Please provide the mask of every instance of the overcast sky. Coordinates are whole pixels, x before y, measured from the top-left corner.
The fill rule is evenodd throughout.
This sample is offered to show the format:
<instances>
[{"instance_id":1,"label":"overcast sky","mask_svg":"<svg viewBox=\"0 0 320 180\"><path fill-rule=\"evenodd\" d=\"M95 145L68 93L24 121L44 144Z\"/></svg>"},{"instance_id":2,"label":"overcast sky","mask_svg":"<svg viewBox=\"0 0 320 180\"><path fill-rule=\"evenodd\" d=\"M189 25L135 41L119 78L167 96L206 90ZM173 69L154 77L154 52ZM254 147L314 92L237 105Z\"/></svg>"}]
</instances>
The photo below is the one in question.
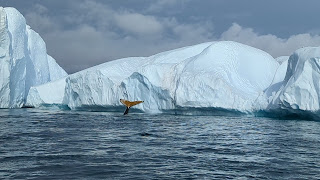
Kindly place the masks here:
<instances>
[{"instance_id":1,"label":"overcast sky","mask_svg":"<svg viewBox=\"0 0 320 180\"><path fill-rule=\"evenodd\" d=\"M97 64L124 57L133 56L149 56L163 51L204 42L222 40L230 40L240 42L263 50L269 53L274 57L289 55L298 48L306 46L320 46L320 27L319 14L320 0L314 0L129 0L125 1L115 0L0 0L0 6L16 8L24 15L30 27L40 34L47 44L47 50L69 74Z\"/></svg>"}]
</instances>

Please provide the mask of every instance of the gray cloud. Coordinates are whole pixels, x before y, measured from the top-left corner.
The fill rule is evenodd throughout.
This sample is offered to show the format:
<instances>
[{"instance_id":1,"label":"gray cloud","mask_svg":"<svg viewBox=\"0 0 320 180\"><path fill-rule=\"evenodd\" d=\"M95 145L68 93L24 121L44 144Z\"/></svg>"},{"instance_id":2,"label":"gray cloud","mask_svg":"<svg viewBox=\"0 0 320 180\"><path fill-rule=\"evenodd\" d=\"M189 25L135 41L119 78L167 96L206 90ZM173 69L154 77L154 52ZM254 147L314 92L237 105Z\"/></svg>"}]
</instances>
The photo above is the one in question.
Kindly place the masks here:
<instances>
[{"instance_id":1,"label":"gray cloud","mask_svg":"<svg viewBox=\"0 0 320 180\"><path fill-rule=\"evenodd\" d=\"M297 0L283 1L272 0L264 2L254 2L250 0L231 0L227 2L207 0L200 1L192 0L141 0L129 1L97 0L53 0L31 0L27 3L20 0L12 0L8 1L0 0L1 4L16 7L26 18L28 24L43 37L47 45L48 53L54 57L60 65L70 73L111 60L131 56L148 56L163 51L204 42L219 40L234 40L261 49L276 57L282 55L289 55L295 50L303 46L320 46L319 32L320 26L314 13L320 2L312 0L302 3ZM296 10L299 5L307 8ZM300 25L304 21L304 26Z\"/></svg>"},{"instance_id":2,"label":"gray cloud","mask_svg":"<svg viewBox=\"0 0 320 180\"><path fill-rule=\"evenodd\" d=\"M267 35L260 35L250 28L244 28L239 25L234 23L230 28L221 35L221 40L230 40L235 41L255 47L263 50L269 53L275 57L286 55L290 55L294 51L302 47L309 46L320 46L320 35L312 35L307 33L301 34L293 35L286 39L280 38L274 35L269 34Z\"/></svg>"},{"instance_id":3,"label":"gray cloud","mask_svg":"<svg viewBox=\"0 0 320 180\"><path fill-rule=\"evenodd\" d=\"M177 4L178 5L184 4L191 0L153 0L149 6L146 11L151 12L160 12L165 9L171 7L176 8Z\"/></svg>"},{"instance_id":4,"label":"gray cloud","mask_svg":"<svg viewBox=\"0 0 320 180\"><path fill-rule=\"evenodd\" d=\"M48 12L37 10L40 5L35 5L34 11L26 14L27 21L33 27L40 31L47 44L49 53L69 72L74 72L106 61L129 56L148 56L163 51L207 41L213 36L210 32L211 24L207 22L203 24L199 23L195 24L181 23L174 18L164 18L146 15L136 12L130 12L126 10L112 10L109 6L93 1L85 1L83 3L73 7L73 14L68 16L62 22L58 19L48 16ZM73 26L68 28L63 28L63 25L73 22Z\"/></svg>"},{"instance_id":5,"label":"gray cloud","mask_svg":"<svg viewBox=\"0 0 320 180\"><path fill-rule=\"evenodd\" d=\"M141 35L158 34L162 33L163 29L161 22L157 21L155 17L151 16L147 16L137 13L133 13L126 12L122 13L116 13L114 17L115 22L119 28L123 29L122 30Z\"/></svg>"}]
</instances>

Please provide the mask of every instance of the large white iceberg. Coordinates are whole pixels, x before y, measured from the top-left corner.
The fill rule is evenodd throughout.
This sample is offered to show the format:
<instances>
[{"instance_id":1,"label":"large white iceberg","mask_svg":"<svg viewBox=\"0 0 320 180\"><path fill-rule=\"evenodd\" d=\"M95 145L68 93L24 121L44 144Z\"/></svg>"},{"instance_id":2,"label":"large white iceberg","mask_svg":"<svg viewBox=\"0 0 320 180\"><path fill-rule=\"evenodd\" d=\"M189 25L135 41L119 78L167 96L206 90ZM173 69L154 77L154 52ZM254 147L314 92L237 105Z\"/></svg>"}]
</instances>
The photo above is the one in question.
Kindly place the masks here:
<instances>
[{"instance_id":1,"label":"large white iceberg","mask_svg":"<svg viewBox=\"0 0 320 180\"><path fill-rule=\"evenodd\" d=\"M305 112L318 113L320 109L320 47L308 47L297 50L293 55L280 57L275 59L265 52L255 48L231 41L210 42L164 52L148 57L131 57L112 61L69 75L61 68L51 56L47 55L45 44L41 37L27 26L24 17L14 8L0 8L0 108L9 108L27 106L57 105L73 109L90 108L101 108L113 110L121 106L119 99L141 100L145 102L134 107L146 112L158 112L170 110L189 110L193 108L210 111L214 109L233 110L244 112L262 112L298 113Z\"/></svg>"},{"instance_id":2,"label":"large white iceberg","mask_svg":"<svg viewBox=\"0 0 320 180\"><path fill-rule=\"evenodd\" d=\"M118 99L122 98L130 100L144 100L145 102L135 107L147 112L159 112L159 111L193 107L198 108L220 108L245 112L253 110L257 99L271 85L278 67L280 66L278 62L268 54L260 50L239 43L228 41L222 41L220 42L210 42L165 52L148 57L127 58L109 62L87 69L71 75L67 76L64 82L58 81L35 87L30 92L27 100L28 104L36 107L42 104L59 104L66 105L73 109L84 107L96 106L113 108L121 105ZM49 94L56 94L55 98L46 95L51 86L59 87Z\"/></svg>"},{"instance_id":3,"label":"large white iceberg","mask_svg":"<svg viewBox=\"0 0 320 180\"><path fill-rule=\"evenodd\" d=\"M46 83L52 80L56 80L68 74L59 66L53 58L47 55L46 50L46 45L40 36L27 25L24 17L14 8L4 8L0 7L0 108L10 108L21 107L25 104L27 95L28 95L30 87Z\"/></svg>"},{"instance_id":4,"label":"large white iceberg","mask_svg":"<svg viewBox=\"0 0 320 180\"><path fill-rule=\"evenodd\" d=\"M319 111L320 103L319 104L320 96L320 47L307 47L298 50L292 55L290 57L288 61L288 66L285 78L279 90L273 98L269 105L267 109L270 110L279 110L284 109L288 110L292 112L301 110L304 111L314 112Z\"/></svg>"}]
</instances>

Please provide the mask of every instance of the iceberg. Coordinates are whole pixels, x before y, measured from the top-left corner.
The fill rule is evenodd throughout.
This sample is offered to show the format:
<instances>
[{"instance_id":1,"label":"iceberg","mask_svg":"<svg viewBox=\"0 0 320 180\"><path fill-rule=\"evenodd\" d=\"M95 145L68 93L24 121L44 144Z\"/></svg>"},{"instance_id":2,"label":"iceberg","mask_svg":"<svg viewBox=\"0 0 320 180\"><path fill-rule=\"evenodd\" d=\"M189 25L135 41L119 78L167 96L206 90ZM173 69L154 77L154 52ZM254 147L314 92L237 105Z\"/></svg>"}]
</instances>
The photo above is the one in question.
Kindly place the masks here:
<instances>
[{"instance_id":1,"label":"iceberg","mask_svg":"<svg viewBox=\"0 0 320 180\"><path fill-rule=\"evenodd\" d=\"M94 109L110 111L123 109L119 99L127 99L132 101L141 100L145 102L134 107L145 112L157 112L193 110L221 112L226 115L230 112L251 113L258 114L262 112L269 117L271 111L273 116L285 116L289 113L300 114L313 113L313 115L319 112L320 80L320 47L308 47L297 50L293 55L279 57L275 59L265 52L246 45L230 41L222 41L218 42L210 42L181 48L161 53L148 57L130 57L107 62L67 76L53 78L51 82L31 87L27 97L26 105L37 107L49 105L56 105L73 109ZM56 67L50 70L50 74L65 75L63 69ZM48 57L49 68L53 68Z\"/></svg>"},{"instance_id":2,"label":"iceberg","mask_svg":"<svg viewBox=\"0 0 320 180\"><path fill-rule=\"evenodd\" d=\"M0 108L17 108L25 106L27 96L31 87L43 84L66 76L67 74L56 62L51 56L47 55L45 43L38 33L34 31L27 25L24 17L14 8L6 8L0 7L0 83Z\"/></svg>"},{"instance_id":3,"label":"iceberg","mask_svg":"<svg viewBox=\"0 0 320 180\"><path fill-rule=\"evenodd\" d=\"M135 107L146 112L159 112L184 108L217 108L247 112L253 111L258 98L263 95L265 90L273 83L274 77L280 65L274 58L265 52L255 48L235 42L227 41L221 41L219 42L210 42L177 49L161 53L148 57L132 57L112 61L69 75L63 80L55 81L39 86L33 87L28 96L27 103L32 106L38 107L44 104L56 104L65 105L72 109L80 109L84 107L103 107L112 109L121 106L119 99L138 100L142 100L145 102ZM50 87L55 87L50 93L50 98L48 94Z\"/></svg>"},{"instance_id":4,"label":"iceberg","mask_svg":"<svg viewBox=\"0 0 320 180\"><path fill-rule=\"evenodd\" d=\"M304 111L313 112L318 112L320 104L319 105L320 89L320 47L306 47L298 50L291 55L288 61L287 71L283 82L280 88L277 92L268 106L266 110L286 110L290 112L297 113Z\"/></svg>"},{"instance_id":5,"label":"iceberg","mask_svg":"<svg viewBox=\"0 0 320 180\"><path fill-rule=\"evenodd\" d=\"M213 112L222 114L235 113L252 113L258 115L262 113L269 116L306 115L311 118L318 117L320 110L320 47L307 47L297 50L290 56L283 56L275 59L266 52L240 43L229 41L209 42L164 52L148 57L130 57L111 61L68 75L46 51L46 46L42 38L27 25L23 16L14 8L0 8L0 108L16 108L26 106L38 107L51 105L71 109L100 109L111 111L124 109L119 100L124 99L132 101L140 100L145 102L134 107L145 112L175 112L184 111Z\"/></svg>"}]
</instances>

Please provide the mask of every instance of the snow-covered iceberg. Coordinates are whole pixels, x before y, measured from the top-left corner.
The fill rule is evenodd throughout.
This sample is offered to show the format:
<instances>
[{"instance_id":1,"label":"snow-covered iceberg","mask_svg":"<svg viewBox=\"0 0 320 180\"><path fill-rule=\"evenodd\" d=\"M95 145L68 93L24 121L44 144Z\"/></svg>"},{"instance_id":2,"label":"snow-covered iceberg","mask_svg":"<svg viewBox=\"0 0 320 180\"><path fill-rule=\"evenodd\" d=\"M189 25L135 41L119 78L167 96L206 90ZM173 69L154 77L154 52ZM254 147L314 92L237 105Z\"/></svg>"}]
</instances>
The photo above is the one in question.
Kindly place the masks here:
<instances>
[{"instance_id":1,"label":"snow-covered iceberg","mask_svg":"<svg viewBox=\"0 0 320 180\"><path fill-rule=\"evenodd\" d=\"M27 95L28 95L30 87L46 83L52 80L56 80L68 74L57 64L55 60L46 53L46 47L45 43L40 36L27 25L24 17L14 8L4 8L0 7L0 108L10 108L21 107L25 104Z\"/></svg>"},{"instance_id":2,"label":"snow-covered iceberg","mask_svg":"<svg viewBox=\"0 0 320 180\"><path fill-rule=\"evenodd\" d=\"M42 104L57 104L66 105L73 109L85 107L106 107L111 108L120 106L119 98L131 100L144 100L145 102L135 107L147 112L157 112L167 110L172 110L182 108L220 108L245 112L253 110L257 100L271 84L274 79L274 75L280 65L277 61L268 54L260 50L239 43L228 41L222 41L220 42L211 42L182 48L157 54L153 56L121 59L105 63L79 72L66 77L65 82L59 81L54 82L33 88L28 97L27 104L37 107ZM51 98L46 95L51 86L55 86L55 92L50 91L50 95L55 94L55 98Z\"/></svg>"}]
</instances>

